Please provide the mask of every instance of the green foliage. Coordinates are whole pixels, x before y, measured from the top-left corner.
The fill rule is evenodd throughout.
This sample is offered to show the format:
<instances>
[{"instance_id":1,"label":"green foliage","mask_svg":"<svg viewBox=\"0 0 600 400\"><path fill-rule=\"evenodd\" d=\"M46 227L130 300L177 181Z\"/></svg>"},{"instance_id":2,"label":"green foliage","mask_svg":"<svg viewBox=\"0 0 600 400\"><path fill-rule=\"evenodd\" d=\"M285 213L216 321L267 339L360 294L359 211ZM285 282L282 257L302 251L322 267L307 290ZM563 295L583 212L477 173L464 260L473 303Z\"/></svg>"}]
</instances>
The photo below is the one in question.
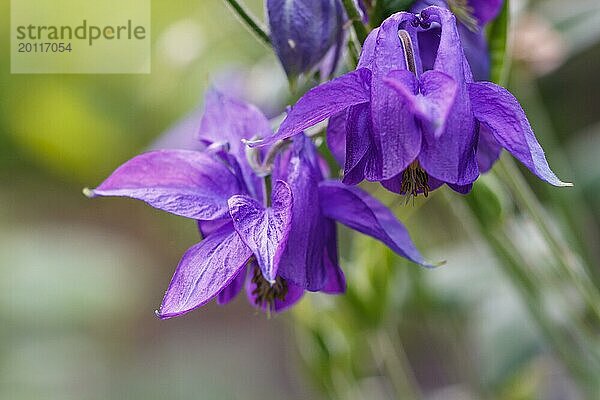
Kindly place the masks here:
<instances>
[{"instance_id":1,"label":"green foliage","mask_svg":"<svg viewBox=\"0 0 600 400\"><path fill-rule=\"evenodd\" d=\"M374 5L370 11L369 19L369 23L372 27L376 27L380 25L386 18L395 13L401 11L408 11L415 2L417 0L375 0Z\"/></svg>"},{"instance_id":2,"label":"green foliage","mask_svg":"<svg viewBox=\"0 0 600 400\"><path fill-rule=\"evenodd\" d=\"M509 30L510 8L510 0L505 0L500 14L493 23L489 26L488 33L488 43L491 60L491 81L500 84L506 84L508 73L510 66L510 58L508 52Z\"/></svg>"}]
</instances>

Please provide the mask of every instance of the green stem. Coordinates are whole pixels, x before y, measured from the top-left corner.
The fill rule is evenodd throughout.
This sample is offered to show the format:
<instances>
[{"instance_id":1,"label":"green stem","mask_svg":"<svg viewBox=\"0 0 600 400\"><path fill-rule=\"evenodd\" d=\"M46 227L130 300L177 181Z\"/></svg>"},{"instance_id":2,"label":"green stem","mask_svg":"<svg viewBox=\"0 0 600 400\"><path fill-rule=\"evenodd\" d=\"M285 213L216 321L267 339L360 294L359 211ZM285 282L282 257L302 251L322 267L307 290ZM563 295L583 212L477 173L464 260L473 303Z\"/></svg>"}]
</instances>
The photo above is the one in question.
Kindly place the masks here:
<instances>
[{"instance_id":1,"label":"green stem","mask_svg":"<svg viewBox=\"0 0 600 400\"><path fill-rule=\"evenodd\" d=\"M384 327L370 335L372 340L370 341L371 349L376 360L381 363L385 369L385 373L395 390L398 398L415 399L420 399L422 397L409 363L401 343L398 340L395 346L392 339Z\"/></svg>"},{"instance_id":2,"label":"green stem","mask_svg":"<svg viewBox=\"0 0 600 400\"><path fill-rule=\"evenodd\" d=\"M367 37L368 33L367 27L363 24L361 15L357 5L354 0L342 0L343 5L349 18L352 22L353 27L356 35L361 45L363 44Z\"/></svg>"},{"instance_id":3,"label":"green stem","mask_svg":"<svg viewBox=\"0 0 600 400\"><path fill-rule=\"evenodd\" d=\"M591 391L595 390L593 366L586 364L585 355L581 353L581 347L572 341L570 335L559 326L544 312L542 295L538 288L538 281L531 276L529 268L525 258L521 257L518 249L512 245L510 238L500 229L494 232L475 217L479 211L471 202L467 202L468 209L464 204L449 198L448 194L444 192L446 202L459 220L463 222L467 231L471 236L476 237L482 234L488 244L494 252L499 261L499 265L514 287L519 293L529 313L535 321L542 334L557 356L565 365L573 376Z\"/></svg>"},{"instance_id":4,"label":"green stem","mask_svg":"<svg viewBox=\"0 0 600 400\"><path fill-rule=\"evenodd\" d=\"M580 264L579 260L562 238L550 227L548 220L542 213L542 206L524 178L521 172L512 159L504 157L499 163L500 169L504 177L503 181L510 187L515 195L519 206L528 213L540 231L557 261L561 274L572 282L585 299L587 304L594 313L600 322L600 294L595 286L584 267Z\"/></svg>"},{"instance_id":5,"label":"green stem","mask_svg":"<svg viewBox=\"0 0 600 400\"><path fill-rule=\"evenodd\" d=\"M542 308L542 299L536 288L536 284L528 275L522 266L523 262L515 257L517 253L517 249L512 246L505 235L497 235L490 234L486 235L489 242L503 260L501 264L504 272L509 278L515 288L519 291L530 314L536 322L543 335L555 351L557 356L563 361L573 375L587 385L592 380L583 357L577 355L579 349L573 349L570 344L569 335L560 333L561 329L549 318L546 315Z\"/></svg>"},{"instance_id":6,"label":"green stem","mask_svg":"<svg viewBox=\"0 0 600 400\"><path fill-rule=\"evenodd\" d=\"M264 201L265 207L270 207L271 205L272 183L271 175L269 174L264 177L263 187L263 191Z\"/></svg>"},{"instance_id":7,"label":"green stem","mask_svg":"<svg viewBox=\"0 0 600 400\"><path fill-rule=\"evenodd\" d=\"M348 47L351 69L355 69L358 64L359 59L360 55L360 50L354 40L351 38L348 42Z\"/></svg>"},{"instance_id":8,"label":"green stem","mask_svg":"<svg viewBox=\"0 0 600 400\"><path fill-rule=\"evenodd\" d=\"M256 36L269 47L271 46L271 41L266 29L252 14L249 10L237 0L225 0L232 8L237 15Z\"/></svg>"}]
</instances>

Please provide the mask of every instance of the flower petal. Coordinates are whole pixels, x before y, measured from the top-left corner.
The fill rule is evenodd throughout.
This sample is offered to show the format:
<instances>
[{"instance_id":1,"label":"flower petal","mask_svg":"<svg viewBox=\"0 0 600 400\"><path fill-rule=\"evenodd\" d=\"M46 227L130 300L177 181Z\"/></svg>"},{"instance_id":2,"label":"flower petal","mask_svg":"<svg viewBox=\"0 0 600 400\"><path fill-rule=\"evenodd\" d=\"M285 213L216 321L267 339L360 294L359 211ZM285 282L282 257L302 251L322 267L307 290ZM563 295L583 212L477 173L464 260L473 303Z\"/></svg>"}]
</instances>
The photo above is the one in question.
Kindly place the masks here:
<instances>
[{"instance_id":1,"label":"flower petal","mask_svg":"<svg viewBox=\"0 0 600 400\"><path fill-rule=\"evenodd\" d=\"M232 282L238 275L239 271L245 267L252 254L250 250L242 241L231 225L229 224L194 246L185 253L178 266L167 290L157 315L162 319L172 318L186 313L207 303Z\"/></svg>"},{"instance_id":2,"label":"flower petal","mask_svg":"<svg viewBox=\"0 0 600 400\"><path fill-rule=\"evenodd\" d=\"M572 186L572 184L563 182L552 172L545 157L544 152L537 140L526 116L517 99L508 91L502 87L489 82L479 82L468 85L475 116L480 122L488 128L497 142L519 160L539 178L555 186Z\"/></svg>"},{"instance_id":3,"label":"flower petal","mask_svg":"<svg viewBox=\"0 0 600 400\"><path fill-rule=\"evenodd\" d=\"M480 27L486 24L498 16L499 13L505 0L469 0L469 5L473 10L473 16L478 20Z\"/></svg>"},{"instance_id":4,"label":"flower petal","mask_svg":"<svg viewBox=\"0 0 600 400\"><path fill-rule=\"evenodd\" d=\"M238 273L236 277L218 294L217 299L217 304L224 305L230 302L237 296L244 286L246 279L247 272L247 268L242 268Z\"/></svg>"},{"instance_id":5,"label":"flower petal","mask_svg":"<svg viewBox=\"0 0 600 400\"><path fill-rule=\"evenodd\" d=\"M243 195L234 196L229 199L229 207L234 226L243 241L253 252L264 276L270 282L275 282L279 261L287 243L292 217L292 208L293 200L291 190L287 183L278 180L273 187L272 201L274 205L266 209L254 199Z\"/></svg>"},{"instance_id":6,"label":"flower petal","mask_svg":"<svg viewBox=\"0 0 600 400\"><path fill-rule=\"evenodd\" d=\"M322 199L328 199L321 202L321 206L324 215L344 224L353 229L378 239L398 254L418 264L429 267L433 266L425 261L412 242L406 229L385 206L358 187L345 185L339 182L328 180L320 183L320 195Z\"/></svg>"},{"instance_id":7,"label":"flower petal","mask_svg":"<svg viewBox=\"0 0 600 400\"><path fill-rule=\"evenodd\" d=\"M351 106L347 111L346 132L346 152L344 170L344 182L347 184L359 184L365 177L365 169L368 164L373 171L368 172L376 177L381 169L381 157L376 157L373 153L372 138L372 128L369 103Z\"/></svg>"},{"instance_id":8,"label":"flower petal","mask_svg":"<svg viewBox=\"0 0 600 400\"><path fill-rule=\"evenodd\" d=\"M271 135L271 128L268 120L259 109L252 105L227 96L211 88L207 93L205 97L204 113L200 124L200 128L198 134L199 139L213 143L228 142L232 153L236 154L240 149L244 151L243 139L250 139L256 136L265 137Z\"/></svg>"},{"instance_id":9,"label":"flower petal","mask_svg":"<svg viewBox=\"0 0 600 400\"><path fill-rule=\"evenodd\" d=\"M327 145L336 161L342 167L345 163L346 141L346 128L347 110L331 117L330 118L328 123L326 141L327 139Z\"/></svg>"},{"instance_id":10,"label":"flower petal","mask_svg":"<svg viewBox=\"0 0 600 400\"><path fill-rule=\"evenodd\" d=\"M436 71L426 71L421 77L418 83L419 87L419 94L415 94L414 88L417 84L414 74L405 70L400 70L396 71L392 71L384 81L391 87L401 96L412 112L427 124L438 138L445 129L447 118L455 100L457 89L457 85L455 81L446 74Z\"/></svg>"},{"instance_id":11,"label":"flower petal","mask_svg":"<svg viewBox=\"0 0 600 400\"><path fill-rule=\"evenodd\" d=\"M490 73L491 63L488 45L484 30L480 29L475 32L472 31L464 25L459 25L458 29L465 55L468 61L474 77L476 81L486 80L490 80Z\"/></svg>"},{"instance_id":12,"label":"flower petal","mask_svg":"<svg viewBox=\"0 0 600 400\"><path fill-rule=\"evenodd\" d=\"M253 197L260 197L262 193L261 186L263 181L256 176L246 157L246 147L242 141L251 139L255 137L269 137L272 133L270 123L261 111L253 105L225 95L211 88L207 93L205 99L204 111L197 137L202 141L210 143L226 143L229 148L229 152L235 159L239 165L246 185Z\"/></svg>"},{"instance_id":13,"label":"flower petal","mask_svg":"<svg viewBox=\"0 0 600 400\"><path fill-rule=\"evenodd\" d=\"M214 220L198 220L197 223L199 232L202 238L205 238L210 235L216 231L220 228L230 223L232 219L228 213L224 217Z\"/></svg>"},{"instance_id":14,"label":"flower petal","mask_svg":"<svg viewBox=\"0 0 600 400\"><path fill-rule=\"evenodd\" d=\"M328 219L324 225L326 240L326 245L324 257L324 261L327 274L326 284L322 291L329 294L340 294L345 292L346 288L346 282L344 274L339 265L336 225L334 221Z\"/></svg>"},{"instance_id":15,"label":"flower petal","mask_svg":"<svg viewBox=\"0 0 600 400\"><path fill-rule=\"evenodd\" d=\"M388 179L396 175L406 168L418 156L421 146L421 134L414 117L406 103L397 93L383 81L392 70L407 69L403 46L398 34L401 24L405 24L407 31L412 38L413 50L418 55L418 45L415 29L410 23L416 16L412 14L400 12L385 20L379 29L372 64L373 77L371 87L371 104L372 137L376 153L382 161L378 171L374 171L367 179L372 180L379 180ZM420 57L413 57L418 63L417 74L420 70Z\"/></svg>"},{"instance_id":16,"label":"flower petal","mask_svg":"<svg viewBox=\"0 0 600 400\"><path fill-rule=\"evenodd\" d=\"M480 172L484 173L490 170L501 154L502 147L496 140L491 132L485 125L479 124L480 127L479 132L479 138L477 150L477 160Z\"/></svg>"},{"instance_id":17,"label":"flower petal","mask_svg":"<svg viewBox=\"0 0 600 400\"><path fill-rule=\"evenodd\" d=\"M357 69L364 68L371 69L372 65L375 55L375 46L376 46L379 28L374 28L369 34L363 44L357 67Z\"/></svg>"},{"instance_id":18,"label":"flower petal","mask_svg":"<svg viewBox=\"0 0 600 400\"><path fill-rule=\"evenodd\" d=\"M218 219L228 213L227 199L233 195L245 192L237 179L224 163L204 153L185 150L160 150L146 153L135 157L121 166L97 188L89 192L90 196L111 196L128 197L141 200L156 208L185 217L206 220Z\"/></svg>"},{"instance_id":19,"label":"flower petal","mask_svg":"<svg viewBox=\"0 0 600 400\"><path fill-rule=\"evenodd\" d=\"M291 109L276 134L263 140L249 142L250 147L269 145L279 140L294 136L308 128L326 119L343 111L353 105L368 102L370 93L369 89L371 72L366 69L358 69L312 89L305 94Z\"/></svg>"},{"instance_id":20,"label":"flower petal","mask_svg":"<svg viewBox=\"0 0 600 400\"><path fill-rule=\"evenodd\" d=\"M324 225L327 220L322 216L319 206L319 195L318 182L322 180L317 152L311 140L302 135L298 135L294 140L291 157L287 165L287 171L281 176L274 176L275 179L285 180L291 189L293 199L291 227L288 238L288 244L281 254L278 273L289 282L311 291L317 291L323 288L326 282L326 271L323 261L324 248L326 243L324 235L325 231Z\"/></svg>"},{"instance_id":21,"label":"flower petal","mask_svg":"<svg viewBox=\"0 0 600 400\"><path fill-rule=\"evenodd\" d=\"M476 159L476 148L477 141L475 121L472 113L466 81L471 79L471 74L465 57L456 25L456 19L450 11L437 7L429 7L421 12L422 17L441 24L441 33L440 42L434 64L434 70L444 73L453 79L457 84L456 98L446 120L446 129L438 136L424 128L423 145L419 160L423 168L432 176L442 181L458 185L467 185L475 181L479 174Z\"/></svg>"}]
</instances>

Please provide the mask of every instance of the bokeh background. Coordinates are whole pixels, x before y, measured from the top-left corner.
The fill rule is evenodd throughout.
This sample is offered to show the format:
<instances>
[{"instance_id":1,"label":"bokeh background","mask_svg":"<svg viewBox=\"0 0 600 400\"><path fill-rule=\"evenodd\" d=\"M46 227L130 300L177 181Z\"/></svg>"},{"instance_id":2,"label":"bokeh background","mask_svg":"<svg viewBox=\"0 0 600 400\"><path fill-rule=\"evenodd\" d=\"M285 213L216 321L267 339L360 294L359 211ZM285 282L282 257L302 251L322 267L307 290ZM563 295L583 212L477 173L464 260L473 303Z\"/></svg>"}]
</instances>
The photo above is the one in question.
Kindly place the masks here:
<instances>
[{"instance_id":1,"label":"bokeh background","mask_svg":"<svg viewBox=\"0 0 600 400\"><path fill-rule=\"evenodd\" d=\"M148 75L10 75L9 0L0 0L0 399L16 399L317 399L345 393L347 398L389 399L389 383L379 379L379 368L393 348L398 369L409 367L408 377L418 384L423 396L433 399L578 399L581 393L547 346L518 294L509 284L486 245L455 212L448 212L447 198L464 201L443 193L405 208L399 200L378 191L406 223L428 258L448 260L446 267L425 272L387 253L381 245L341 230L342 259L352 288L346 298L332 299L312 294L295 311L269 319L249 306L243 295L227 307L210 305L176 320L160 321L153 315L182 253L199 239L194 223L124 199L85 199L81 188L96 185L123 161L149 148L162 146L167 131L171 140L188 141L197 125L204 91L210 84L254 102L272 117L280 113L289 99L286 79L274 56L246 31L221 0L152 1L152 73ZM573 191L550 189L532 179L531 184L543 201L561 210L555 214L574 226L581 252L599 278L600 240L600 4L594 0L516 2L510 87L524 105L558 175L576 183ZM533 260L548 256L528 221L516 216L507 222ZM572 303L550 303L557 320L574 312ZM393 337L373 333L372 327L384 318ZM261 0L245 1L259 16L263 14ZM565 289L549 284L548 293Z\"/></svg>"}]
</instances>

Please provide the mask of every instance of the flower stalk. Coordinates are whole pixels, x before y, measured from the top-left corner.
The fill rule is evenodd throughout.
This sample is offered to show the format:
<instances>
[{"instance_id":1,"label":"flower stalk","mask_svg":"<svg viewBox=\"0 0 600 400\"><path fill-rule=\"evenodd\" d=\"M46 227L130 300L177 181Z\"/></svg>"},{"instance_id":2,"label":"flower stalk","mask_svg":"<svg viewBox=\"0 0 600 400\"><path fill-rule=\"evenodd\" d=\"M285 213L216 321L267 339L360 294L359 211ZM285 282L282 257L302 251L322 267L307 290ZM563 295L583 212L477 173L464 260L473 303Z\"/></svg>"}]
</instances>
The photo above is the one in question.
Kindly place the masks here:
<instances>
[{"instance_id":1,"label":"flower stalk","mask_svg":"<svg viewBox=\"0 0 600 400\"><path fill-rule=\"evenodd\" d=\"M498 259L498 265L504 274L521 297L524 305L536 324L542 335L554 353L566 367L572 376L591 392L595 391L594 367L586 361L586 354L582 354L581 349L588 348L587 338L583 339L586 346L584 347L573 341L571 332L557 324L548 314L544 308L544 301L540 286L535 277L531 273L532 269L527 260L512 243L510 238L504 231L501 226L492 226L486 223L486 216L482 215L480 210L472 200L465 203L453 201L445 191L444 200L455 215L464 225L470 235L477 237L481 234ZM580 325L583 322L573 318L571 322L573 329L583 331Z\"/></svg>"},{"instance_id":2,"label":"flower stalk","mask_svg":"<svg viewBox=\"0 0 600 400\"><path fill-rule=\"evenodd\" d=\"M499 163L499 172L502 179L513 192L518 206L529 215L544 238L556 260L562 277L571 281L584 298L600 323L600 295L591 278L576 256L562 238L548 225L548 219L543 216L542 211L543 207L531 189L520 171L512 160L504 158Z\"/></svg>"},{"instance_id":3,"label":"flower stalk","mask_svg":"<svg viewBox=\"0 0 600 400\"><path fill-rule=\"evenodd\" d=\"M271 40L269 35L265 27L257 19L242 3L237 0L224 0L228 3L235 13L254 34L261 41L266 45L270 47L271 45Z\"/></svg>"},{"instance_id":4,"label":"flower stalk","mask_svg":"<svg viewBox=\"0 0 600 400\"><path fill-rule=\"evenodd\" d=\"M342 0L342 3L351 22L357 38L362 46L368 35L368 30L362 21L361 14L355 1L353 0Z\"/></svg>"}]
</instances>

